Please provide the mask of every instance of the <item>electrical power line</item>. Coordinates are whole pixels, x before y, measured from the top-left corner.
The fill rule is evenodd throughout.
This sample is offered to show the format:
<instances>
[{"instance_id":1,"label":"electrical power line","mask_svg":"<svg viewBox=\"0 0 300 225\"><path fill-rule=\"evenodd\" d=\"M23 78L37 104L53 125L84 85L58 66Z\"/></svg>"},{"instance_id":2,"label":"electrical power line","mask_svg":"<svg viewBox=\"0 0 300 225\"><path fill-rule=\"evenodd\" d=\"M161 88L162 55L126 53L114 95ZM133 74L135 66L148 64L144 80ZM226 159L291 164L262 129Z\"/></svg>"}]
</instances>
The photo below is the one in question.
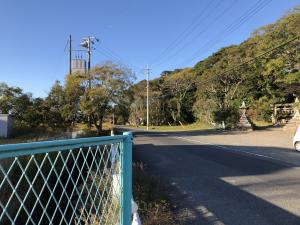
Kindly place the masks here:
<instances>
[{"instance_id":1,"label":"electrical power line","mask_svg":"<svg viewBox=\"0 0 300 225\"><path fill-rule=\"evenodd\" d=\"M190 45L197 39L202 35L206 33L207 30L211 27L225 15L234 5L237 1L235 0L231 2L230 5L223 10L214 18L212 22L208 24L195 35L194 35L192 39L187 42L176 51L172 54L167 59L163 61L163 57L160 61L160 63L156 64L152 64L152 66L158 66L163 64L164 62L165 61L167 61L173 58L181 52L188 46Z\"/></svg>"},{"instance_id":2,"label":"electrical power line","mask_svg":"<svg viewBox=\"0 0 300 225\"><path fill-rule=\"evenodd\" d=\"M69 45L69 39L68 37L66 44L64 48L64 51L65 53Z\"/></svg>"},{"instance_id":3,"label":"electrical power line","mask_svg":"<svg viewBox=\"0 0 300 225\"><path fill-rule=\"evenodd\" d=\"M216 0L211 0L213 1L209 1L209 2L193 20L175 39L154 59L151 62L151 64L153 64L161 58L168 54L169 51L173 49L173 47L175 47L192 32L193 32L201 22L203 22L202 18L203 19L207 18L207 16L205 17L206 14L204 14L205 10L209 9L212 5L213 7L211 8L215 10L213 3L215 3ZM220 1L216 3L218 3L221 1L219 0ZM217 6L219 5L217 4L216 4ZM200 20L201 18L201 21L198 20Z\"/></svg>"},{"instance_id":4,"label":"electrical power line","mask_svg":"<svg viewBox=\"0 0 300 225\"><path fill-rule=\"evenodd\" d=\"M229 72L233 71L242 66L250 63L250 65L254 61L262 57L263 56L267 55L275 50L276 50L300 38L297 36L292 38L291 39L276 46L271 49L260 54L254 57L239 64L230 68L219 74L214 75L210 78L205 80L205 81L197 83L200 84L205 84L214 80L219 77L224 75Z\"/></svg>"},{"instance_id":5,"label":"electrical power line","mask_svg":"<svg viewBox=\"0 0 300 225\"><path fill-rule=\"evenodd\" d=\"M122 66L128 68L134 69L135 68L131 68L133 67L129 65L124 62L124 61L117 57L112 54L112 53L101 47L100 47L96 49L95 49L98 53L104 55L114 62L117 63Z\"/></svg>"},{"instance_id":6,"label":"electrical power line","mask_svg":"<svg viewBox=\"0 0 300 225\"><path fill-rule=\"evenodd\" d=\"M119 64L124 66L125 67L130 68L136 70L137 70L137 67L130 65L132 64L125 63L125 60L116 53L107 47L103 45L97 44L97 48L93 50L99 51L98 52L98 53L106 55L109 58Z\"/></svg>"},{"instance_id":7,"label":"electrical power line","mask_svg":"<svg viewBox=\"0 0 300 225\"><path fill-rule=\"evenodd\" d=\"M123 65L124 64L125 66L125 63L122 62L122 60L116 57L110 52L104 49L100 46L97 46L97 49L93 49L95 50L99 53L104 55L106 56L113 61L114 61Z\"/></svg>"},{"instance_id":8,"label":"electrical power line","mask_svg":"<svg viewBox=\"0 0 300 225\"><path fill-rule=\"evenodd\" d=\"M210 40L203 45L197 52L192 55L193 58L189 58L182 63L182 65L196 58L197 58L198 54L199 51L205 49L207 50L221 41L227 36L236 30L267 5L273 0L259 0L241 16L235 20L222 31L218 36L211 40ZM192 39L175 52L168 58L163 61L160 58L160 62L152 65L156 66L160 65L179 54L182 51L202 34L212 25L210 23L209 26L208 26L196 35ZM236 2L232 2L230 6L224 9L215 19L212 23L213 24L219 20L235 3Z\"/></svg>"},{"instance_id":9,"label":"electrical power line","mask_svg":"<svg viewBox=\"0 0 300 225\"><path fill-rule=\"evenodd\" d=\"M273 0L259 0L256 4L240 17L228 26L217 36L213 39L212 39L207 42L189 58L182 63L183 64L187 63L193 60L198 57L199 52L204 52L208 50L210 48L214 46L219 42L223 40L229 35L240 27L251 18L260 11L272 1Z\"/></svg>"}]
</instances>

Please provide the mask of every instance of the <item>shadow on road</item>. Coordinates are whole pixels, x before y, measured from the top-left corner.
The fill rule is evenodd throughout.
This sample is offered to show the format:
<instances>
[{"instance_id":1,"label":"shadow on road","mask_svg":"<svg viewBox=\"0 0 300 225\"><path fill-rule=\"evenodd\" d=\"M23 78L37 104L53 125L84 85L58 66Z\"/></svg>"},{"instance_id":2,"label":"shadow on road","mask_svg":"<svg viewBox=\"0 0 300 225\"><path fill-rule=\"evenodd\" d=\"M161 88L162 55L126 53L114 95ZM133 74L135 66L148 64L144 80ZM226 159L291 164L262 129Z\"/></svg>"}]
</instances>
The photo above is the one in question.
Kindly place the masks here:
<instances>
[{"instance_id":1,"label":"shadow on road","mask_svg":"<svg viewBox=\"0 0 300 225\"><path fill-rule=\"evenodd\" d=\"M170 142L169 144L135 144L134 149L134 161L144 161L148 166L148 170L155 175L158 175L165 179L173 188L170 192L171 199L178 209L178 213L182 216L185 224L215 224L244 225L257 224L261 225L268 224L277 225L300 224L300 217L283 208L291 200L292 205L286 207L292 207L296 200L300 203L300 196L288 190L300 188L300 180L288 172L294 166L281 164L251 156L228 151L223 151L211 145L182 145ZM224 147L233 149L238 146L224 146ZM286 149L278 149L278 151L289 151ZM260 147L267 150L267 147ZM253 147L245 146L249 149ZM300 212L298 207L297 212Z\"/></svg>"}]
</instances>

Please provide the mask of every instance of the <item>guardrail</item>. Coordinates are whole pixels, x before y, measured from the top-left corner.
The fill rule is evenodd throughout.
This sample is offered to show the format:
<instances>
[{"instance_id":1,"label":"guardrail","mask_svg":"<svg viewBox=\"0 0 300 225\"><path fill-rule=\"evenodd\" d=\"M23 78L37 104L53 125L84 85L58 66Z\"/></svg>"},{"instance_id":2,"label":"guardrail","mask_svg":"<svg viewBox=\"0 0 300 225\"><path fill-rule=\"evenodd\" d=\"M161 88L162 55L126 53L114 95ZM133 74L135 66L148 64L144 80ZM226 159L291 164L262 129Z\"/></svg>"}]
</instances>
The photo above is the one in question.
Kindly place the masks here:
<instances>
[{"instance_id":1,"label":"guardrail","mask_svg":"<svg viewBox=\"0 0 300 225\"><path fill-rule=\"evenodd\" d=\"M20 144L13 144L0 146L0 224L20 224L25 225L34 224L38 225L51 224L97 225L108 224L115 224L127 225L131 224L132 171L132 135L128 131L121 135L101 137L51 141Z\"/></svg>"}]
</instances>

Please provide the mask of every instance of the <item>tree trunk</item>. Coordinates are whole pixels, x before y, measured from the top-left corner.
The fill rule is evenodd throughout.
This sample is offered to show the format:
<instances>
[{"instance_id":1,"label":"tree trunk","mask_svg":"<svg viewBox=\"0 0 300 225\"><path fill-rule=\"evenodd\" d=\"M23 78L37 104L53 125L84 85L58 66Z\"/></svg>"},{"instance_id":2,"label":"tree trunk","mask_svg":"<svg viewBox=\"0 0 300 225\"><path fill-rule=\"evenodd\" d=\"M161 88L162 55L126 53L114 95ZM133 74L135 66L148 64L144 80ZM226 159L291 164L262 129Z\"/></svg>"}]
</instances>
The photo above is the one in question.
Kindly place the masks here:
<instances>
[{"instance_id":1,"label":"tree trunk","mask_svg":"<svg viewBox=\"0 0 300 225\"><path fill-rule=\"evenodd\" d=\"M98 119L93 116L93 118L92 116L93 122L97 130L97 134L99 135L101 133L102 129L103 117L101 117Z\"/></svg>"},{"instance_id":2,"label":"tree trunk","mask_svg":"<svg viewBox=\"0 0 300 225\"><path fill-rule=\"evenodd\" d=\"M99 120L99 132L103 131L102 130L103 120L103 116L101 116Z\"/></svg>"}]
</instances>

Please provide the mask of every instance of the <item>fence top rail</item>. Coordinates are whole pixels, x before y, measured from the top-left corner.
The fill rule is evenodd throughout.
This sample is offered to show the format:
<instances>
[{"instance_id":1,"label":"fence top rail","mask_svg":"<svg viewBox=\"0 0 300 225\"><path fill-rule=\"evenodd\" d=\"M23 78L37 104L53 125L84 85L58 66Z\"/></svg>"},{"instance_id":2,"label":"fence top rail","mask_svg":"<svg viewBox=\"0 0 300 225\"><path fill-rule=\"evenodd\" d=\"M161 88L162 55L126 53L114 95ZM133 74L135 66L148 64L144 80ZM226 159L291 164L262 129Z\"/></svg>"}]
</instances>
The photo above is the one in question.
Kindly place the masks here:
<instances>
[{"instance_id":1,"label":"fence top rail","mask_svg":"<svg viewBox=\"0 0 300 225\"><path fill-rule=\"evenodd\" d=\"M126 140L127 136L125 135L116 135L114 136L93 137L87 138L70 139L60 140L46 141L26 143L0 145L0 159L3 158L22 156L37 154L51 152L70 150L70 149L100 145L111 144L121 142Z\"/></svg>"}]
</instances>

